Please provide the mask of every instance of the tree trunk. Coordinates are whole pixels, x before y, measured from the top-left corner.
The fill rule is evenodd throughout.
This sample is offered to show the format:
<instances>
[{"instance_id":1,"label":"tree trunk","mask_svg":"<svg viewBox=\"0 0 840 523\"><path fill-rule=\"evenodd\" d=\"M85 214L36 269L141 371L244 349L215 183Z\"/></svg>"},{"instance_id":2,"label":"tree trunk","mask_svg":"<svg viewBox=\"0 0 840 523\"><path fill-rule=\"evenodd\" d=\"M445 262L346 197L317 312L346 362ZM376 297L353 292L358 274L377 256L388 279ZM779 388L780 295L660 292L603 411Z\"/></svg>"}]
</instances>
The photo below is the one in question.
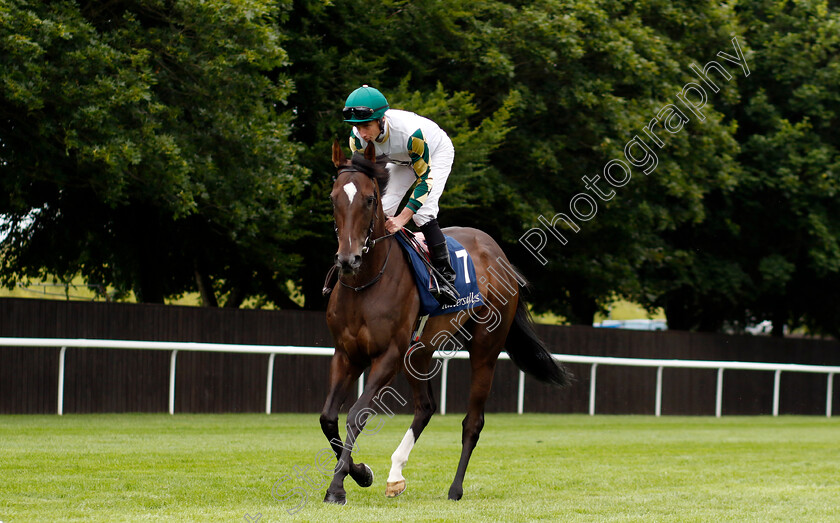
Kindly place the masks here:
<instances>
[{"instance_id":1,"label":"tree trunk","mask_svg":"<svg viewBox=\"0 0 840 523\"><path fill-rule=\"evenodd\" d=\"M277 307L281 309L286 309L299 310L302 308L288 296L285 289L277 285L269 272L259 271L258 276L261 283L260 287L270 301Z\"/></svg>"},{"instance_id":2,"label":"tree trunk","mask_svg":"<svg viewBox=\"0 0 840 523\"><path fill-rule=\"evenodd\" d=\"M598 312L598 307L595 301L587 296L578 294L571 294L570 298L571 310L573 317L568 319L574 324L585 325L592 326L595 314Z\"/></svg>"},{"instance_id":3,"label":"tree trunk","mask_svg":"<svg viewBox=\"0 0 840 523\"><path fill-rule=\"evenodd\" d=\"M669 300L663 307L666 317L668 328L669 330L690 331L696 327L697 323L696 318L692 315L684 304L675 300Z\"/></svg>"},{"instance_id":4,"label":"tree trunk","mask_svg":"<svg viewBox=\"0 0 840 523\"><path fill-rule=\"evenodd\" d=\"M323 296L322 291L326 275L332 264L332 257L335 247L333 243L323 242L314 245L306 252L317 253L317 255L311 255L304 259L302 271L302 280L301 291L304 297L304 309L311 310L326 310L327 299Z\"/></svg>"},{"instance_id":5,"label":"tree trunk","mask_svg":"<svg viewBox=\"0 0 840 523\"><path fill-rule=\"evenodd\" d=\"M135 288L135 294L139 302L144 303L164 304L164 293L160 276L156 270L148 268L154 264L149 263L141 267L137 284Z\"/></svg>"},{"instance_id":6,"label":"tree trunk","mask_svg":"<svg viewBox=\"0 0 840 523\"><path fill-rule=\"evenodd\" d=\"M786 323L786 311L783 309L778 309L774 311L772 319L772 329L771 336L775 338L784 338L784 330Z\"/></svg>"},{"instance_id":7,"label":"tree trunk","mask_svg":"<svg viewBox=\"0 0 840 523\"><path fill-rule=\"evenodd\" d=\"M215 296L211 278L205 273L196 268L195 273L196 284L201 298L201 305L205 307L218 307L218 302Z\"/></svg>"},{"instance_id":8,"label":"tree trunk","mask_svg":"<svg viewBox=\"0 0 840 523\"><path fill-rule=\"evenodd\" d=\"M231 290L225 303L224 308L239 308L242 304L246 298L246 294L240 286L234 286Z\"/></svg>"}]
</instances>

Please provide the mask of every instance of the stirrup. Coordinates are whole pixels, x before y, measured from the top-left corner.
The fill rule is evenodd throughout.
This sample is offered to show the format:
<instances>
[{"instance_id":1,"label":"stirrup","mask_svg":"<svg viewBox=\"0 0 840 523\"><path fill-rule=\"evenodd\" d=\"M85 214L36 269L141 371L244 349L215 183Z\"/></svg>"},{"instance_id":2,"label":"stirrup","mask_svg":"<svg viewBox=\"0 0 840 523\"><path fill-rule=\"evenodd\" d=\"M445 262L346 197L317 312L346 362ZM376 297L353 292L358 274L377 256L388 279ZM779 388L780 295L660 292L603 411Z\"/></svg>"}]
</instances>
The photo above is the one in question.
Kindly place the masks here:
<instances>
[{"instance_id":1,"label":"stirrup","mask_svg":"<svg viewBox=\"0 0 840 523\"><path fill-rule=\"evenodd\" d=\"M448 306L452 306L458 304L459 297L456 292L447 286L442 286L437 293L435 290L430 291L435 300L439 302L441 305Z\"/></svg>"},{"instance_id":2,"label":"stirrup","mask_svg":"<svg viewBox=\"0 0 840 523\"><path fill-rule=\"evenodd\" d=\"M458 292L454 285L446 280L445 276L435 269L432 275L432 284L429 290L433 297L442 305L449 306L456 305L460 297Z\"/></svg>"}]
</instances>

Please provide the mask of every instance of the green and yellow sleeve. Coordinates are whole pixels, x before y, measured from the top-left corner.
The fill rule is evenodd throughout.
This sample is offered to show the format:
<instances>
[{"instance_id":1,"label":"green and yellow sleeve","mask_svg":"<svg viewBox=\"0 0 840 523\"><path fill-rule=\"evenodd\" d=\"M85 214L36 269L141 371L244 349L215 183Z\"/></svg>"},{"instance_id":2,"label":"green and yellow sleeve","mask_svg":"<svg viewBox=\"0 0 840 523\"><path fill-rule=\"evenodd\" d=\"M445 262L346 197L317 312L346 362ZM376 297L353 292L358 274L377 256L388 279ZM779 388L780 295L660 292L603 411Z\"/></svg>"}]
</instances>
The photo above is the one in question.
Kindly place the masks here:
<instances>
[{"instance_id":1,"label":"green and yellow sleeve","mask_svg":"<svg viewBox=\"0 0 840 523\"><path fill-rule=\"evenodd\" d=\"M425 202L431 189L432 179L428 177L430 173L429 158L429 150L421 129L417 129L409 139L407 146L414 171L419 181L413 193L406 206L416 213Z\"/></svg>"},{"instance_id":2,"label":"green and yellow sleeve","mask_svg":"<svg viewBox=\"0 0 840 523\"><path fill-rule=\"evenodd\" d=\"M349 140L349 144L351 152L351 154L359 151L363 152L362 147L362 142L355 134L351 133Z\"/></svg>"}]
</instances>

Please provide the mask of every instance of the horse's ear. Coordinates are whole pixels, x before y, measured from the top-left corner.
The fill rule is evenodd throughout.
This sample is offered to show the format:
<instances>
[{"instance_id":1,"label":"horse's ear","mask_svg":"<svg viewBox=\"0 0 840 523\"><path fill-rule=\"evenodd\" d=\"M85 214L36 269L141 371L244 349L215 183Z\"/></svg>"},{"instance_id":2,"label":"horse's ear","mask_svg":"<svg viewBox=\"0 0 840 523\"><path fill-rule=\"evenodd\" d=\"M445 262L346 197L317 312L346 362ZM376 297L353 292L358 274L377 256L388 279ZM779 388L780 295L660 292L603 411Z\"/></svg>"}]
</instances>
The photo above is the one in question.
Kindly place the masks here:
<instances>
[{"instance_id":1,"label":"horse's ear","mask_svg":"<svg viewBox=\"0 0 840 523\"><path fill-rule=\"evenodd\" d=\"M346 164L347 163L347 159L342 150L337 139L332 143L332 160L336 168Z\"/></svg>"},{"instance_id":2,"label":"horse's ear","mask_svg":"<svg viewBox=\"0 0 840 523\"><path fill-rule=\"evenodd\" d=\"M372 141L370 141L365 149L364 155L365 159L373 163L376 163L376 158L375 147Z\"/></svg>"}]
</instances>

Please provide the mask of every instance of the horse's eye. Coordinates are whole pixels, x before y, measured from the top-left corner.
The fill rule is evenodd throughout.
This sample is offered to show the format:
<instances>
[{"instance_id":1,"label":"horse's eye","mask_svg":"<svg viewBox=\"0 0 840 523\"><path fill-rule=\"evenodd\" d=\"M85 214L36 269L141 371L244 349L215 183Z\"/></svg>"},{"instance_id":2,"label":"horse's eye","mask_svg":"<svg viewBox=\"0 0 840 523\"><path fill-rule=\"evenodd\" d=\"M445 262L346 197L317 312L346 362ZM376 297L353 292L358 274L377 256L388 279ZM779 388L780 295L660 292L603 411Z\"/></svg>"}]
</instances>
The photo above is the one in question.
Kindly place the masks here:
<instances>
[{"instance_id":1,"label":"horse's eye","mask_svg":"<svg viewBox=\"0 0 840 523\"><path fill-rule=\"evenodd\" d=\"M367 203L368 207L371 207L373 204L375 200L375 197L373 196L369 196L367 199Z\"/></svg>"}]
</instances>

